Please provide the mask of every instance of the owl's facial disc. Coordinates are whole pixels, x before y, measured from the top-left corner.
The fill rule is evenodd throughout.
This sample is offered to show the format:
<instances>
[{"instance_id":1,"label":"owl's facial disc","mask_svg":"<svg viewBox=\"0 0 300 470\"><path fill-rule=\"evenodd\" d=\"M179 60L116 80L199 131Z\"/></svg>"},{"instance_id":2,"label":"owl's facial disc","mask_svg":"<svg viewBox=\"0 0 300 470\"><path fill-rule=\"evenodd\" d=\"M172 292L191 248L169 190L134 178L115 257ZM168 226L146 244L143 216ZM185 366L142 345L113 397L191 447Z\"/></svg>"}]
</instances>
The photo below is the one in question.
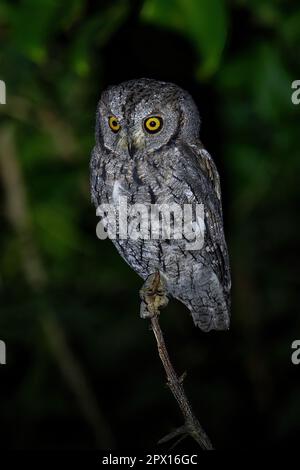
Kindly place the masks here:
<instances>
[{"instance_id":1,"label":"owl's facial disc","mask_svg":"<svg viewBox=\"0 0 300 470\"><path fill-rule=\"evenodd\" d=\"M175 106L171 106L169 102L161 102L153 98L153 101L150 103L144 100L137 103L130 116L131 123L130 128L131 137L134 142L136 148L142 152L150 153L159 149L171 141L180 124L180 116L178 111Z\"/></svg>"},{"instance_id":2,"label":"owl's facial disc","mask_svg":"<svg viewBox=\"0 0 300 470\"><path fill-rule=\"evenodd\" d=\"M144 79L127 82L114 86L103 92L99 105L99 137L106 148L111 151L120 159L150 157L151 153L157 151L176 139L181 139L185 136L193 137L196 133L197 127L197 115L188 95L175 85Z\"/></svg>"},{"instance_id":3,"label":"owl's facial disc","mask_svg":"<svg viewBox=\"0 0 300 470\"><path fill-rule=\"evenodd\" d=\"M126 82L111 87L104 91L99 102L96 139L98 144L103 146L121 159L132 158L145 158L150 157L152 152L159 150L170 144L179 140L183 141L196 142L198 138L200 122L196 106L189 94L174 84L147 79L139 79Z\"/></svg>"},{"instance_id":4,"label":"owl's facial disc","mask_svg":"<svg viewBox=\"0 0 300 470\"><path fill-rule=\"evenodd\" d=\"M123 131L121 135L118 139L117 142L117 148L119 148L123 152L127 150L129 154L130 157L133 157L135 152L137 149L135 142L128 133L126 135ZM122 127L117 117L113 116L109 116L108 121L109 126L112 132L115 134L119 133L119 132L122 128Z\"/></svg>"}]
</instances>

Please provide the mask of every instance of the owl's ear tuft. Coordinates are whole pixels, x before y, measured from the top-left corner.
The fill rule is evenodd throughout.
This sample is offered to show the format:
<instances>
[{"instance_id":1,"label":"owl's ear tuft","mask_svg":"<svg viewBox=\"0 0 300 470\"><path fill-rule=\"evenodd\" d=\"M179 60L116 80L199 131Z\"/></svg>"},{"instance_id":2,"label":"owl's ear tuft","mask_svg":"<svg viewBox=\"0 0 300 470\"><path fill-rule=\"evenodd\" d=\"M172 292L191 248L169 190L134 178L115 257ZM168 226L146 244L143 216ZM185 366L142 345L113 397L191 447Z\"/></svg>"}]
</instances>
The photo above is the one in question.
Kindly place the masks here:
<instances>
[{"instance_id":1,"label":"owl's ear tuft","mask_svg":"<svg viewBox=\"0 0 300 470\"><path fill-rule=\"evenodd\" d=\"M182 118L182 128L181 133L184 138L190 141L196 141L199 139L200 125L201 124L199 112L195 103L191 96L188 92L184 92L181 96L179 103L180 110Z\"/></svg>"}]
</instances>

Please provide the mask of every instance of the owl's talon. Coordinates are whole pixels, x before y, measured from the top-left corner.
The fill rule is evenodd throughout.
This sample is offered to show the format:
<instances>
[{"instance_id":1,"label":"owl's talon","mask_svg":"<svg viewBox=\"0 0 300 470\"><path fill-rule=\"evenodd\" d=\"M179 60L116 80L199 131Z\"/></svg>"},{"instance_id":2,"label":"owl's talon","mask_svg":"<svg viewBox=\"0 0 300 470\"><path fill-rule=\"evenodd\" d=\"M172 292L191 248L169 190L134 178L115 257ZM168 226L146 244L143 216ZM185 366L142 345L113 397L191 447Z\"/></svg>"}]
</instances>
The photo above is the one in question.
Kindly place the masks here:
<instances>
[{"instance_id":1,"label":"owl's talon","mask_svg":"<svg viewBox=\"0 0 300 470\"><path fill-rule=\"evenodd\" d=\"M165 307L168 303L169 300L166 293L166 289L165 284L158 271L155 273L150 275L146 280L140 291L141 304L140 313L141 318L151 318L156 315L159 315L160 309Z\"/></svg>"},{"instance_id":2,"label":"owl's talon","mask_svg":"<svg viewBox=\"0 0 300 470\"><path fill-rule=\"evenodd\" d=\"M152 312L148 305L143 301L141 302L140 311L140 317L144 319L149 319L156 315L156 313Z\"/></svg>"}]
</instances>

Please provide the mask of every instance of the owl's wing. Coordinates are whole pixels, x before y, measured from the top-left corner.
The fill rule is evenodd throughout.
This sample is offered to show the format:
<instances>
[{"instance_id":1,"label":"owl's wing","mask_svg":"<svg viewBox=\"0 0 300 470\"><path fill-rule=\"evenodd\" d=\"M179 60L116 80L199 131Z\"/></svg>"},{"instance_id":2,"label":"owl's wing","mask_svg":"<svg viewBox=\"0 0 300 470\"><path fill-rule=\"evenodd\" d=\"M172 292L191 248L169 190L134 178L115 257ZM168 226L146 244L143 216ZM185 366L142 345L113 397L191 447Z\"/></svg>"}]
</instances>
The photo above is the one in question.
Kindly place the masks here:
<instances>
[{"instance_id":1,"label":"owl's wing","mask_svg":"<svg viewBox=\"0 0 300 470\"><path fill-rule=\"evenodd\" d=\"M229 297L231 285L231 280L228 253L224 234L221 196L220 181L217 169L210 155L201 144L198 146L189 146L182 149L185 157L182 161L182 179L189 185L194 202L204 204L205 226L205 241L201 256L204 254L207 264L211 266L223 288L227 305L229 305Z\"/></svg>"}]
</instances>

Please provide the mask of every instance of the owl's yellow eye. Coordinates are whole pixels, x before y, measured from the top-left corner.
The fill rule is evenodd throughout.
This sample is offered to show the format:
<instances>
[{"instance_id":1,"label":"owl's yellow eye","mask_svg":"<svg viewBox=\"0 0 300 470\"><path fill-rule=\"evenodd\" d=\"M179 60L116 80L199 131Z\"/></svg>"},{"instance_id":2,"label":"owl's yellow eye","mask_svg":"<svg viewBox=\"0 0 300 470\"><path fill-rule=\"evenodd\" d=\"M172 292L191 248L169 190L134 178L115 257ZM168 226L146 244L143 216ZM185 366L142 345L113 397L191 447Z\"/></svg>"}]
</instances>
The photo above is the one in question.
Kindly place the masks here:
<instances>
[{"instance_id":1,"label":"owl's yellow eye","mask_svg":"<svg viewBox=\"0 0 300 470\"><path fill-rule=\"evenodd\" d=\"M120 130L121 126L118 121L116 117L112 116L110 116L108 121L109 125L109 126L113 132L117 133Z\"/></svg>"},{"instance_id":2,"label":"owl's yellow eye","mask_svg":"<svg viewBox=\"0 0 300 470\"><path fill-rule=\"evenodd\" d=\"M144 122L144 126L146 131L149 133L156 133L161 130L161 129L163 125L163 121L161 117L159 116L154 116L147 118Z\"/></svg>"}]
</instances>

